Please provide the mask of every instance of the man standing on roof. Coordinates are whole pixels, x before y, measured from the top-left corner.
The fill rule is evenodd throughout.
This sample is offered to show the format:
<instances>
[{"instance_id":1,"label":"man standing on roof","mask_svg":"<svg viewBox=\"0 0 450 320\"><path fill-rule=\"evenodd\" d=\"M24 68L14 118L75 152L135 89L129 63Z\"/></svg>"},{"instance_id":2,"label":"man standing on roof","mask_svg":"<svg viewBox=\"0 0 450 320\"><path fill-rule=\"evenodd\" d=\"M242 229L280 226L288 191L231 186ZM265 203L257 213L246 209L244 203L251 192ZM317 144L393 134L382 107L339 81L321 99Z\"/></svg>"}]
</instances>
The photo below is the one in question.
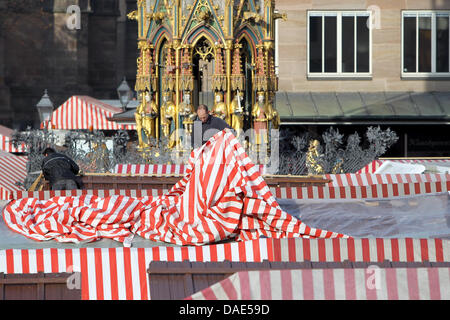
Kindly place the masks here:
<instances>
[{"instance_id":1,"label":"man standing on roof","mask_svg":"<svg viewBox=\"0 0 450 320\"><path fill-rule=\"evenodd\" d=\"M71 159L65 155L57 152L52 148L46 148L43 153L44 157L41 168L45 179L49 181L51 186L51 190L72 190L76 189L81 188L82 183L80 178L76 176L79 172L79 166Z\"/></svg>"},{"instance_id":2,"label":"man standing on roof","mask_svg":"<svg viewBox=\"0 0 450 320\"><path fill-rule=\"evenodd\" d=\"M202 104L197 107L197 116L194 122L194 126L191 137L191 143L195 149L204 144L213 136L217 133L227 128L231 129L229 125L223 120L210 114L207 105Z\"/></svg>"}]
</instances>

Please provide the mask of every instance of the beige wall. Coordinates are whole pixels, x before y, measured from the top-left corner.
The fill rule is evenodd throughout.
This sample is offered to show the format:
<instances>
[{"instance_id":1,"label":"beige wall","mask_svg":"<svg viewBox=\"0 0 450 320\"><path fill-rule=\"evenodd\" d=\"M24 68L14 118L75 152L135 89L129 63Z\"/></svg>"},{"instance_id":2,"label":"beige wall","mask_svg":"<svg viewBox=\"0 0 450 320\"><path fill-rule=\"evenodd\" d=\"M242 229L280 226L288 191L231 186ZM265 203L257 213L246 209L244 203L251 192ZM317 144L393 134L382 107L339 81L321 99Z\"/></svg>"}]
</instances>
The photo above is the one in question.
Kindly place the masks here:
<instances>
[{"instance_id":1,"label":"beige wall","mask_svg":"<svg viewBox=\"0 0 450 320\"><path fill-rule=\"evenodd\" d=\"M279 91L295 92L310 91L321 92L332 91L343 92L366 91L448 91L450 87L450 81L442 80L401 80L401 10L430 9L450 9L450 0L276 0L276 7L280 12L288 14L288 21L279 20ZM381 10L381 28L372 30L372 80L307 80L307 10L364 10L372 5L377 5Z\"/></svg>"}]
</instances>

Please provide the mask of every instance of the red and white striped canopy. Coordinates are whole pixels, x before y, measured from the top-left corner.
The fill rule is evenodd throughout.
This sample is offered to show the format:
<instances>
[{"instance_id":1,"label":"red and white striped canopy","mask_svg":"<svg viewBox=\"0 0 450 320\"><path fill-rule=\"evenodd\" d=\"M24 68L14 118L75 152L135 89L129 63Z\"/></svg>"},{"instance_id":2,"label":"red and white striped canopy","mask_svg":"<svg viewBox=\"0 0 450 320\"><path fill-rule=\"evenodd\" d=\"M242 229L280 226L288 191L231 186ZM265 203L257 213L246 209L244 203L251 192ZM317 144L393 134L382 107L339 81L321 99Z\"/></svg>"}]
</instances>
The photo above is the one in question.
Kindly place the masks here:
<instances>
[{"instance_id":1,"label":"red and white striped canopy","mask_svg":"<svg viewBox=\"0 0 450 320\"><path fill-rule=\"evenodd\" d=\"M189 300L324 300L448 300L450 296L450 268L387 268L369 269L365 268L353 269L310 269L247 271L239 272L187 298Z\"/></svg>"},{"instance_id":2,"label":"red and white striped canopy","mask_svg":"<svg viewBox=\"0 0 450 320\"><path fill-rule=\"evenodd\" d=\"M360 200L393 199L399 197L405 197L427 195L433 195L450 191L450 179L444 181L426 182L381 184L363 185L351 186L353 185L337 186L330 185L322 186L296 187L271 187L270 190L275 197L281 199L333 200L350 200L348 199ZM78 196L94 195L99 197L122 196L141 198L146 197L156 197L161 196L169 191L164 189L138 189L134 190L124 189L85 189L81 190L69 190L23 191L13 192L12 199L33 198L40 200L47 200L55 197Z\"/></svg>"},{"instance_id":3,"label":"red and white striped canopy","mask_svg":"<svg viewBox=\"0 0 450 320\"><path fill-rule=\"evenodd\" d=\"M226 260L234 262L261 262L265 260L272 262L326 262L332 263L355 262L378 263L386 260L401 264L426 262L433 263L445 263L450 261L450 241L445 239L413 239L409 238L377 239L341 239L283 239L266 238L251 241L229 242L197 247L187 246L155 246L126 248L122 247L102 247L102 243L95 247L75 247L68 245L58 248L54 248L45 242L35 245L43 247L32 249L12 249L0 250L0 273L10 274L65 273L81 272L81 294L83 300L146 300L151 299L148 268L151 261L161 261L222 262ZM439 284L430 294L430 299L450 299L450 292L448 288L450 273L436 274L441 268L433 267L425 277L415 277L414 268L409 268L411 277L415 288L432 283ZM353 286L360 278L354 277L348 268L348 274L349 285L346 289L356 298L370 297L359 287ZM306 296L317 298L325 293L320 273L318 278L306 278L316 285L316 291L308 291ZM396 282L389 283L390 297L395 298L395 293L400 284L406 285L403 273L396 273ZM283 292L295 298L305 297L302 286L297 286L291 291ZM272 300L277 298L276 292L271 294ZM381 288L380 292L386 294L387 288ZM340 297L335 290L335 299ZM364 276L374 276L372 272ZM398 298L404 297L398 293Z\"/></svg>"},{"instance_id":4,"label":"red and white striped canopy","mask_svg":"<svg viewBox=\"0 0 450 320\"><path fill-rule=\"evenodd\" d=\"M13 131L12 129L5 127L0 125L0 149L1 151L12 152L24 152L25 150L25 145L22 145L17 148L13 146L11 142L11 138Z\"/></svg>"},{"instance_id":5,"label":"red and white striped canopy","mask_svg":"<svg viewBox=\"0 0 450 320\"><path fill-rule=\"evenodd\" d=\"M89 96L73 96L64 103L53 112L50 125L52 129L69 130L80 130L84 129L93 130L132 130L136 127L132 125L121 125L107 119L117 113L121 113L122 109L102 102Z\"/></svg>"},{"instance_id":6,"label":"red and white striped canopy","mask_svg":"<svg viewBox=\"0 0 450 320\"><path fill-rule=\"evenodd\" d=\"M33 198L24 198L11 201L3 211L5 223L13 230L35 240L45 240L54 239L61 242L93 241L102 238L109 238L126 243L136 234L146 239L182 245L201 245L213 243L228 239L247 240L257 239L262 236L274 238L296 237L313 238L341 238L346 236L341 234L310 227L282 210L255 166L230 130L227 129L218 133L205 144L192 152L185 175L167 194L159 197L135 198L124 196L113 196L102 198L92 195L86 195L78 197L57 197L43 201Z\"/></svg>"},{"instance_id":7,"label":"red and white striped canopy","mask_svg":"<svg viewBox=\"0 0 450 320\"><path fill-rule=\"evenodd\" d=\"M450 158L438 158L434 159L380 159L374 160L370 163L358 171L357 170L358 175L360 173L375 173L380 166L387 161L395 162L397 163L412 164L437 165L435 166L447 165L447 167L450 163Z\"/></svg>"},{"instance_id":8,"label":"red and white striped canopy","mask_svg":"<svg viewBox=\"0 0 450 320\"><path fill-rule=\"evenodd\" d=\"M326 178L333 181L328 184L335 187L350 186L362 186L379 185L383 184L387 185L391 185L409 183L435 183L440 182L445 183L450 180L450 174L437 174L433 173L417 174L380 174L366 173L354 174L349 173L345 174L325 174Z\"/></svg>"},{"instance_id":9,"label":"red and white striped canopy","mask_svg":"<svg viewBox=\"0 0 450 320\"><path fill-rule=\"evenodd\" d=\"M9 200L12 196L12 194L18 191L24 191L24 189L16 185L16 182L23 182L27 174L26 166L27 158L23 156L18 156L10 154L4 153L0 153L0 200Z\"/></svg>"},{"instance_id":10,"label":"red and white striped canopy","mask_svg":"<svg viewBox=\"0 0 450 320\"><path fill-rule=\"evenodd\" d=\"M180 165L174 164L117 164L113 172L119 174L142 175L161 175L165 174L176 175L184 175L187 169L187 165L181 164ZM259 169L259 173L264 176L266 169L264 165L254 165Z\"/></svg>"}]
</instances>

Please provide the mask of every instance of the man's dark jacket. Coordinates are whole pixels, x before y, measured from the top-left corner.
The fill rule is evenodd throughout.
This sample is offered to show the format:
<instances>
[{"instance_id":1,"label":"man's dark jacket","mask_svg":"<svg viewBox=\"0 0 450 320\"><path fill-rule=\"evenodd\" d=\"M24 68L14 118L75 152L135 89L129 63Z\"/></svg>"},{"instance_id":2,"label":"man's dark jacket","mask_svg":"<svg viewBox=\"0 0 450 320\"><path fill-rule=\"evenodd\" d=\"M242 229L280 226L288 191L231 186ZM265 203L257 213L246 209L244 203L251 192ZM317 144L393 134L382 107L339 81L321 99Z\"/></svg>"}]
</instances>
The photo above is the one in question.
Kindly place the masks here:
<instances>
[{"instance_id":1,"label":"man's dark jacket","mask_svg":"<svg viewBox=\"0 0 450 320\"><path fill-rule=\"evenodd\" d=\"M208 119L204 124L197 117L194 121L194 126L192 132L191 139L191 143L194 148L196 148L204 144L213 136L217 133L227 128L231 129L229 125L223 120L215 116L209 115ZM201 125L201 138L196 136L200 133L198 129ZM199 144L201 140L201 145Z\"/></svg>"},{"instance_id":2,"label":"man's dark jacket","mask_svg":"<svg viewBox=\"0 0 450 320\"><path fill-rule=\"evenodd\" d=\"M42 169L45 179L49 181L50 185L54 185L55 182L68 179L74 180L77 184L80 189L82 185L81 178L76 176L79 172L79 166L71 159L65 155L58 153L52 153L43 159L42 165Z\"/></svg>"}]
</instances>

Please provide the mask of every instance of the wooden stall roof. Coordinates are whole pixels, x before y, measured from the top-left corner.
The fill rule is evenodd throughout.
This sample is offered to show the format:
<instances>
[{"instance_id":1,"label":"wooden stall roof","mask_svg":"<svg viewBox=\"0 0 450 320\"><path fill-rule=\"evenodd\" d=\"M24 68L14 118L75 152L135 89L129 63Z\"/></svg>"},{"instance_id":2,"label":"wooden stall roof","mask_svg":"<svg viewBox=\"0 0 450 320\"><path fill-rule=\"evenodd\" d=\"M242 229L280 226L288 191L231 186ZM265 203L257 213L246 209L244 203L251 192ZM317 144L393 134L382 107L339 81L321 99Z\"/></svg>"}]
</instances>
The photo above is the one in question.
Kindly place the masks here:
<instances>
[{"instance_id":1,"label":"wooden stall roof","mask_svg":"<svg viewBox=\"0 0 450 320\"><path fill-rule=\"evenodd\" d=\"M81 288L71 288L68 284L70 277L79 276L79 274L61 273L43 273L42 272L35 274L8 274L0 273L0 301L3 300L81 300Z\"/></svg>"}]
</instances>

